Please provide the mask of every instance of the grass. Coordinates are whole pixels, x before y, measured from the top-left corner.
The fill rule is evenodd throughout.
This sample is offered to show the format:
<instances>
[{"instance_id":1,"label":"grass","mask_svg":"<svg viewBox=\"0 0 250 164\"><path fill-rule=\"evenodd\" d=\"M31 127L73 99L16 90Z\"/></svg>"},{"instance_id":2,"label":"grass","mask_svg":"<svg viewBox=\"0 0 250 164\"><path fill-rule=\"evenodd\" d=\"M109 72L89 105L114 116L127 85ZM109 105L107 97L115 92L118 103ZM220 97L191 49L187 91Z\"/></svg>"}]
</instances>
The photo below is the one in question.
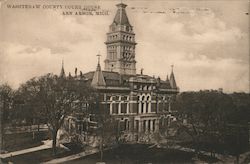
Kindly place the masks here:
<instances>
[{"instance_id":1,"label":"grass","mask_svg":"<svg viewBox=\"0 0 250 164\"><path fill-rule=\"evenodd\" d=\"M62 148L57 148L57 155L55 156L52 155L52 149L50 148L48 149L46 149L29 153L24 154L11 157L7 158L6 158L2 161L7 162L12 162L16 164L26 164L30 163L35 164L48 161L57 158L59 158L71 155L75 153L75 152L68 151Z\"/></svg>"},{"instance_id":2,"label":"grass","mask_svg":"<svg viewBox=\"0 0 250 164\"><path fill-rule=\"evenodd\" d=\"M121 145L116 148L108 150L104 152L103 161L109 164L125 163L127 164L152 163L156 164L171 163L173 164L178 163L194 163L195 156L193 152L187 152L173 149L157 148L158 147L149 148L150 145L137 144L131 145L125 144L127 145ZM57 158L65 157L70 155L75 154L83 150L73 151L68 151L59 147L56 156L52 156L52 149L48 149L11 157L4 159L4 162L12 162L16 164L25 164L30 163L34 164L48 161ZM65 162L67 164L80 164L84 163L91 164L95 164L100 161L100 153L95 153L97 154L90 155L76 160ZM203 155L199 156L199 160L204 162L213 163L217 161L217 159L213 159L208 156Z\"/></svg>"},{"instance_id":3,"label":"grass","mask_svg":"<svg viewBox=\"0 0 250 164\"><path fill-rule=\"evenodd\" d=\"M104 161L109 164L126 163L130 164L137 163L189 163L193 163L192 157L193 159L194 155L193 153L170 149L156 148L148 148L149 145L122 145L117 148L110 150L104 152L104 157L103 161ZM72 164L79 164L83 163L94 164L99 161L100 161L100 154L98 153L93 155L92 155L76 160L67 162L65 163Z\"/></svg>"},{"instance_id":4,"label":"grass","mask_svg":"<svg viewBox=\"0 0 250 164\"><path fill-rule=\"evenodd\" d=\"M48 136L48 132L42 131L38 132L35 132L35 137L33 140L33 133L31 132L20 133L12 134L6 134L4 137L4 150L8 151L8 152L20 150L29 148L34 147L41 145L42 145L42 143L41 141L49 138Z\"/></svg>"}]
</instances>

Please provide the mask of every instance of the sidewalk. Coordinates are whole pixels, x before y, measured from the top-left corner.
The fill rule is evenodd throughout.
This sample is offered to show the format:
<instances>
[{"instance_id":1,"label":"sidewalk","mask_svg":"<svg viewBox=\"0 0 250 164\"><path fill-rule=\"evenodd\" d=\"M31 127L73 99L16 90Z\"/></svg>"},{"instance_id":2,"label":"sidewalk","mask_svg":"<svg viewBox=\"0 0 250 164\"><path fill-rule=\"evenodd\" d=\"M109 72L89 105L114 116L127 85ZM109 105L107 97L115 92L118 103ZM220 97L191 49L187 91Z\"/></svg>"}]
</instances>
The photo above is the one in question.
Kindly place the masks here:
<instances>
[{"instance_id":1,"label":"sidewalk","mask_svg":"<svg viewBox=\"0 0 250 164\"><path fill-rule=\"evenodd\" d=\"M25 149L17 151L11 152L4 154L0 154L0 158L6 158L19 155L32 152L41 150L51 148L52 142L51 140L46 140L42 142L45 144L36 147Z\"/></svg>"},{"instance_id":2,"label":"sidewalk","mask_svg":"<svg viewBox=\"0 0 250 164\"><path fill-rule=\"evenodd\" d=\"M70 161L78 159L89 155L94 154L100 151L99 150L98 148L90 148L86 150L83 150L85 151L77 154L74 154L69 156L55 159L45 162L42 164L47 164L62 163L68 161Z\"/></svg>"},{"instance_id":3,"label":"sidewalk","mask_svg":"<svg viewBox=\"0 0 250 164\"><path fill-rule=\"evenodd\" d=\"M61 163L66 161L70 161L73 160L78 159L85 156L97 153L100 150L97 148L93 148L89 147L89 148L80 153L71 155L65 157L54 159L43 163L46 164ZM0 159L2 159L19 155L33 152L42 150L51 148L52 142L52 140L47 140L42 142L45 144L36 147L25 149L17 151L11 152L4 154L0 154ZM66 149L69 149L61 145L59 145Z\"/></svg>"}]
</instances>

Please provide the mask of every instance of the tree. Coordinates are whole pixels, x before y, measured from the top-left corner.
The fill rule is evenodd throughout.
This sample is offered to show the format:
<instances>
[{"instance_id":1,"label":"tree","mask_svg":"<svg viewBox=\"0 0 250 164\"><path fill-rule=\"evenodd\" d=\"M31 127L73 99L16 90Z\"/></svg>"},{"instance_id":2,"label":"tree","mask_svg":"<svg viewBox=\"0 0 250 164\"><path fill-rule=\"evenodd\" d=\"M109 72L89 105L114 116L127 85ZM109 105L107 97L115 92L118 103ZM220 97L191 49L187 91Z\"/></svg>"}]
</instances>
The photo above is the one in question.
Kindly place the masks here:
<instances>
[{"instance_id":1,"label":"tree","mask_svg":"<svg viewBox=\"0 0 250 164\"><path fill-rule=\"evenodd\" d=\"M178 95L176 100L173 106L175 109L179 111L179 127L191 136L193 142L195 147L195 152L198 154L202 142L207 142L210 146L210 151L213 152L215 147L211 146L217 141L223 138L224 133L223 132L225 128L227 121L228 113L234 109L234 105L230 96L217 91L201 91L199 92L185 92ZM188 122L185 124L181 121L185 119Z\"/></svg>"},{"instance_id":2,"label":"tree","mask_svg":"<svg viewBox=\"0 0 250 164\"><path fill-rule=\"evenodd\" d=\"M88 85L83 79L79 80L68 78L57 77L57 76L52 74L48 74L41 77L37 77L32 79L28 81L19 88L19 92L23 95L26 106L31 107L36 114L42 118L46 119L48 127L52 135L52 147L53 153L55 156L56 152L57 133L64 121L64 118L75 110L81 108L81 104L91 99L92 92L92 88L88 86Z\"/></svg>"},{"instance_id":3,"label":"tree","mask_svg":"<svg viewBox=\"0 0 250 164\"><path fill-rule=\"evenodd\" d=\"M7 123L10 122L9 115L10 117L10 110L12 109L13 97L14 92L11 87L7 84L2 84L4 85L0 85L0 153L3 150L4 146L4 128Z\"/></svg>"},{"instance_id":4,"label":"tree","mask_svg":"<svg viewBox=\"0 0 250 164\"><path fill-rule=\"evenodd\" d=\"M98 127L96 131L96 133L100 139L99 145L100 155L100 160L103 161L104 148L105 146L109 146L113 144L113 142L116 142L117 138L117 130L116 123L113 117L109 114L109 110L107 106L107 103L100 103L103 98L104 100L104 95L100 93L96 92L97 93L96 98L95 107L93 111L92 112L95 116L95 118L97 122Z\"/></svg>"},{"instance_id":5,"label":"tree","mask_svg":"<svg viewBox=\"0 0 250 164\"><path fill-rule=\"evenodd\" d=\"M249 118L250 112L250 94L244 93L233 93L229 95L232 99L235 106L235 107L231 114L229 119L230 123L243 124L247 124L245 123L250 122L250 116Z\"/></svg>"}]
</instances>

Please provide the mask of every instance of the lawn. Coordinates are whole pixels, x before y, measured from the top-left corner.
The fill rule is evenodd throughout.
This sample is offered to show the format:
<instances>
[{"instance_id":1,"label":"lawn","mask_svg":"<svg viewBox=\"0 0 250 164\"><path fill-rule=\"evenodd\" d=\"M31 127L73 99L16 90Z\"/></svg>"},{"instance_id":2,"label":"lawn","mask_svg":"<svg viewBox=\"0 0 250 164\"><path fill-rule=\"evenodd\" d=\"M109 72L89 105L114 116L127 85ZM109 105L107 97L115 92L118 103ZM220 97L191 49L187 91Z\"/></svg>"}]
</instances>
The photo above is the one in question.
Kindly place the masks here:
<instances>
[{"instance_id":1,"label":"lawn","mask_svg":"<svg viewBox=\"0 0 250 164\"><path fill-rule=\"evenodd\" d=\"M2 161L7 162L13 162L15 164L29 164L29 163L33 164L37 164L43 162L44 162L57 158L59 158L74 154L75 152L68 151L62 148L58 148L57 151L57 155L55 156L52 155L52 149L50 148L48 149L46 149L29 153L24 154L11 157L7 158L6 158Z\"/></svg>"},{"instance_id":2,"label":"lawn","mask_svg":"<svg viewBox=\"0 0 250 164\"><path fill-rule=\"evenodd\" d=\"M42 145L42 140L45 140L49 138L48 136L48 132L44 131L39 131L41 132L35 132L35 137L33 140L33 134L32 132L28 132L12 134L5 134L4 139L4 150L8 151L9 152L25 149L37 146Z\"/></svg>"},{"instance_id":3,"label":"lawn","mask_svg":"<svg viewBox=\"0 0 250 164\"><path fill-rule=\"evenodd\" d=\"M172 163L172 164L179 163L194 163L194 158L195 156L193 152L187 152L173 149L159 148L155 147L149 148L150 145L137 144L131 145L127 144L125 145L120 145L119 147L105 151L103 161L109 164L125 163L128 164L151 163L155 164ZM68 156L79 152L84 150L80 149L76 151L68 151L59 147L57 156L52 156L52 149L47 149L30 153L25 154L12 157L4 159L4 162L12 162L16 164L25 164L30 163L34 164L48 161L53 159ZM100 161L100 152L95 154L91 155L75 160L71 161L65 161L65 164L80 164L84 163L91 164L95 164ZM203 156L198 160L211 163L216 162L211 160L208 156Z\"/></svg>"},{"instance_id":4,"label":"lawn","mask_svg":"<svg viewBox=\"0 0 250 164\"><path fill-rule=\"evenodd\" d=\"M156 164L165 163L191 163L195 162L191 159L194 157L194 154L192 153L176 150L171 149L155 148L149 148L148 149L149 145L141 145L137 144L135 145L122 145L115 149L104 152L104 161L109 164L126 163L126 164L141 163L158 163ZM100 154L98 153L93 155L92 155L72 161L66 162L64 163L69 164L81 164L83 163L94 164L99 161L100 161Z\"/></svg>"}]
</instances>

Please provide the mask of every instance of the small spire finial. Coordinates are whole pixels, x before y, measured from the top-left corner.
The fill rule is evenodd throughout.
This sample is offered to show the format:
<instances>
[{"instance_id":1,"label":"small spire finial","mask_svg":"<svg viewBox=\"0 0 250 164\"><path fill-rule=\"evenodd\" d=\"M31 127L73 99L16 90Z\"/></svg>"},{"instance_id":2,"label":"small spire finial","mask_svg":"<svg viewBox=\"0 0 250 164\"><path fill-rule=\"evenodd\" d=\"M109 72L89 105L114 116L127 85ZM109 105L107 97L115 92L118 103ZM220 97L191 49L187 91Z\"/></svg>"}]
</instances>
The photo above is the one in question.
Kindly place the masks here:
<instances>
[{"instance_id":1,"label":"small spire finial","mask_svg":"<svg viewBox=\"0 0 250 164\"><path fill-rule=\"evenodd\" d=\"M98 57L98 64L100 64L100 58L101 54L100 56L100 50L96 56Z\"/></svg>"},{"instance_id":2,"label":"small spire finial","mask_svg":"<svg viewBox=\"0 0 250 164\"><path fill-rule=\"evenodd\" d=\"M173 69L174 65L172 63L171 68L172 73L173 71Z\"/></svg>"},{"instance_id":3,"label":"small spire finial","mask_svg":"<svg viewBox=\"0 0 250 164\"><path fill-rule=\"evenodd\" d=\"M141 75L143 75L143 70L145 69L141 68Z\"/></svg>"},{"instance_id":4,"label":"small spire finial","mask_svg":"<svg viewBox=\"0 0 250 164\"><path fill-rule=\"evenodd\" d=\"M64 60L62 60L62 65L61 70L60 77L65 77L64 64Z\"/></svg>"}]
</instances>

